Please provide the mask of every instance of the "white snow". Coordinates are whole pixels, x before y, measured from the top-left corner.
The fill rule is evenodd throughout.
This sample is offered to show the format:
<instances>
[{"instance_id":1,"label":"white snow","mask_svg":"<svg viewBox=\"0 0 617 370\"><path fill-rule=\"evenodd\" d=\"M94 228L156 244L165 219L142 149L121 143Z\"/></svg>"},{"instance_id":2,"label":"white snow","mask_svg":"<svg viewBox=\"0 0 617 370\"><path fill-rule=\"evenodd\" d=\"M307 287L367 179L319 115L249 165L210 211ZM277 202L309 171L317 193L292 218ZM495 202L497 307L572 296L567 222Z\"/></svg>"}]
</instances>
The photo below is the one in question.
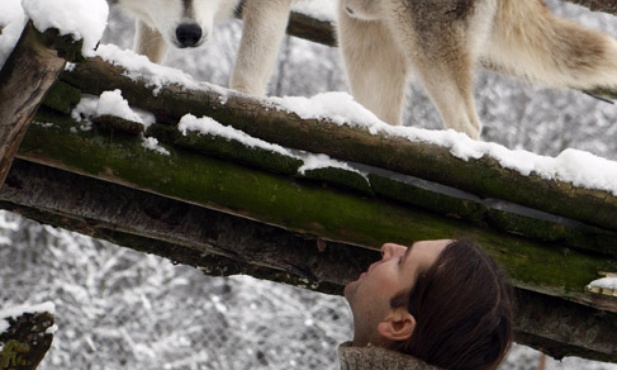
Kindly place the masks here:
<instances>
[{"instance_id":1,"label":"white snow","mask_svg":"<svg viewBox=\"0 0 617 370\"><path fill-rule=\"evenodd\" d=\"M25 12L32 21L38 30L43 31L51 28L55 28L59 30L61 35L73 35L74 39L78 40L83 39L82 55L87 56L91 56L107 25L107 20L109 9L107 2L103 0L22 0L22 4Z\"/></svg>"},{"instance_id":2,"label":"white snow","mask_svg":"<svg viewBox=\"0 0 617 370\"><path fill-rule=\"evenodd\" d=\"M43 302L45 303L34 305L21 305L8 308L0 311L0 333L5 332L9 327L9 322L4 319L12 318L16 318L20 316L25 313L40 313L47 312L55 315L55 306L53 302Z\"/></svg>"},{"instance_id":3,"label":"white snow","mask_svg":"<svg viewBox=\"0 0 617 370\"><path fill-rule=\"evenodd\" d=\"M335 160L328 156L323 154L312 154L303 157L304 163L305 164L298 169L298 173L303 175L307 171L323 168L328 168L326 167L343 169L343 170L355 172L361 175L368 181L368 175L349 166L347 163Z\"/></svg>"},{"instance_id":4,"label":"white snow","mask_svg":"<svg viewBox=\"0 0 617 370\"><path fill-rule=\"evenodd\" d=\"M92 127L90 120L95 117L99 117L105 115L109 115L118 117L141 124L147 129L155 120L154 114L141 110L136 110L130 107L128 101L122 96L122 92L118 89L115 90L103 92L100 96L83 96L79 104L75 107L71 113L72 118L79 122L83 122L81 130L88 130ZM169 151L160 145L157 139L152 137L146 137L142 135L142 146L147 149L152 150L163 155L170 155Z\"/></svg>"},{"instance_id":5,"label":"white snow","mask_svg":"<svg viewBox=\"0 0 617 370\"><path fill-rule=\"evenodd\" d=\"M285 97L281 98L275 97L269 98L268 101L273 102L289 111L293 112L303 119L328 119L340 125L348 124L351 122L356 122L362 125L367 126L379 125L383 123L370 111L355 101L353 97L347 93L343 92L329 92L318 94L310 98L300 97Z\"/></svg>"},{"instance_id":6,"label":"white snow","mask_svg":"<svg viewBox=\"0 0 617 370\"><path fill-rule=\"evenodd\" d=\"M96 116L109 115L116 116L131 121L141 123L143 124L142 118L138 115L130 108L127 100L123 98L122 93L119 89L111 91L106 91L101 94L96 106L95 111Z\"/></svg>"},{"instance_id":7,"label":"white snow","mask_svg":"<svg viewBox=\"0 0 617 370\"><path fill-rule=\"evenodd\" d=\"M146 136L142 137L142 146L147 149L152 150L160 154L169 156L170 152L166 149L164 147L160 146L158 141L156 138L150 137L144 137Z\"/></svg>"},{"instance_id":8,"label":"white snow","mask_svg":"<svg viewBox=\"0 0 617 370\"><path fill-rule=\"evenodd\" d=\"M228 126L223 125L210 117L204 117L198 118L190 113L181 118L178 129L184 136L189 132L196 132L200 134L218 136L226 139L240 142L247 147L252 148L256 148L276 153L289 157L302 160L304 163L298 170L299 174L304 175L306 171L327 167L338 168L358 173L366 178L366 175L359 171L350 167L346 163L335 160L324 154L315 154L298 151L293 152L279 145L270 143L253 137L244 132Z\"/></svg>"},{"instance_id":9,"label":"white snow","mask_svg":"<svg viewBox=\"0 0 617 370\"><path fill-rule=\"evenodd\" d=\"M177 129L185 135L189 132L196 132L201 134L219 136L231 140L239 141L249 148L259 148L280 154L286 156L293 156L291 152L279 145L273 144L267 142L253 137L241 131L228 126L224 126L215 120L209 117L198 118L191 114L186 114L180 121Z\"/></svg>"},{"instance_id":10,"label":"white snow","mask_svg":"<svg viewBox=\"0 0 617 370\"><path fill-rule=\"evenodd\" d=\"M32 20L36 28L43 31L49 28L57 28L61 35L73 35L74 39L83 40L82 55L87 56L92 56L97 44L101 38L106 27L109 10L107 2L103 0L1 0L0 4L0 26L2 30L0 37L0 68L3 66L19 38L28 19Z\"/></svg>"},{"instance_id":11,"label":"white snow","mask_svg":"<svg viewBox=\"0 0 617 370\"><path fill-rule=\"evenodd\" d=\"M118 89L111 91L105 91L99 96L83 95L78 105L72 110L71 115L76 121L88 123L86 129L89 129L90 119L106 115L116 116L127 120L142 124L147 128L156 121L154 115L148 112L130 107L128 101L122 96L122 92Z\"/></svg>"},{"instance_id":12,"label":"white snow","mask_svg":"<svg viewBox=\"0 0 617 370\"><path fill-rule=\"evenodd\" d=\"M503 168L513 170L525 176L535 174L546 180L557 180L570 183L583 188L601 190L617 195L617 163L580 150L566 149L556 157L541 156L527 151L509 149L499 144L474 140L464 134L450 130L430 130L411 127L393 126L380 121L375 115L353 100L349 94L341 92L330 92L316 95L312 98L290 97L269 99L273 104L296 114L305 119L321 119L328 118L337 124L364 128L373 135L382 134L389 137L401 137L413 142L424 142L448 148L452 155L466 161L488 157L497 160Z\"/></svg>"},{"instance_id":13,"label":"white snow","mask_svg":"<svg viewBox=\"0 0 617 370\"><path fill-rule=\"evenodd\" d=\"M148 86L154 87L154 95L158 94L164 85L173 84L177 84L189 89L207 88L225 94L227 90L217 86L201 82L197 82L188 74L177 69L163 66L150 62L147 57L134 53L133 51L121 49L114 45L100 45L95 54L105 60L113 64L120 65L126 69L126 76L135 81L144 80Z\"/></svg>"},{"instance_id":14,"label":"white snow","mask_svg":"<svg viewBox=\"0 0 617 370\"><path fill-rule=\"evenodd\" d=\"M35 305L22 305L11 307L6 309L0 310L0 319L9 318L14 318L19 316L25 313L37 313L48 312L55 315L55 306L53 302L48 302L50 301Z\"/></svg>"},{"instance_id":15,"label":"white snow","mask_svg":"<svg viewBox=\"0 0 617 370\"><path fill-rule=\"evenodd\" d=\"M603 290L612 291L616 296L617 294L617 277L613 276L608 276L610 277L605 277L591 282L587 287L588 289L597 288Z\"/></svg>"},{"instance_id":16,"label":"white snow","mask_svg":"<svg viewBox=\"0 0 617 370\"><path fill-rule=\"evenodd\" d=\"M26 23L26 17L22 7L21 6L21 0L2 0L0 3L0 27L2 28L2 32L0 35L0 68L5 65L6 60L10 54L18 40L23 30Z\"/></svg>"}]
</instances>

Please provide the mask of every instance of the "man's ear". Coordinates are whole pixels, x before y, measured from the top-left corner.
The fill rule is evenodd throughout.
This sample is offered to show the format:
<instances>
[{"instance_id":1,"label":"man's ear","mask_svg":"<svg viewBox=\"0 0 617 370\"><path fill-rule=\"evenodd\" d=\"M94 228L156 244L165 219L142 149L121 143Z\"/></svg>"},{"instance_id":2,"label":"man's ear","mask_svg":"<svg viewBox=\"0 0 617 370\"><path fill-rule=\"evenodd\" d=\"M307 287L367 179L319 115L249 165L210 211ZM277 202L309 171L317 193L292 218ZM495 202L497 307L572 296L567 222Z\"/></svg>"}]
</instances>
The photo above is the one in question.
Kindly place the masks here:
<instances>
[{"instance_id":1,"label":"man's ear","mask_svg":"<svg viewBox=\"0 0 617 370\"><path fill-rule=\"evenodd\" d=\"M383 321L378 324L377 329L380 335L387 340L396 341L401 341L410 338L416 326L416 320L405 308L401 307L392 310L388 316Z\"/></svg>"}]
</instances>

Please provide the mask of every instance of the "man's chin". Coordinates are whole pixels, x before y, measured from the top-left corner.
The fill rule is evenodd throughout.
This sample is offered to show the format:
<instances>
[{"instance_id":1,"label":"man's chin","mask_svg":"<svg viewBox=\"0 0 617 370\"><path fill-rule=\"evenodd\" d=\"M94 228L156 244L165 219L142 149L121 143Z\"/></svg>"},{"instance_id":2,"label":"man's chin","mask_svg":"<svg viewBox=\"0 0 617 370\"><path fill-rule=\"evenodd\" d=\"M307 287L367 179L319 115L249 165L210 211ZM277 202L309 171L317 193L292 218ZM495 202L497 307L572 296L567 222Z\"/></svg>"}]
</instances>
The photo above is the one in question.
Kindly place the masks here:
<instances>
[{"instance_id":1,"label":"man's chin","mask_svg":"<svg viewBox=\"0 0 617 370\"><path fill-rule=\"evenodd\" d=\"M357 280L349 283L344 287L344 297L349 301L350 299L354 294L356 290L358 281Z\"/></svg>"}]
</instances>

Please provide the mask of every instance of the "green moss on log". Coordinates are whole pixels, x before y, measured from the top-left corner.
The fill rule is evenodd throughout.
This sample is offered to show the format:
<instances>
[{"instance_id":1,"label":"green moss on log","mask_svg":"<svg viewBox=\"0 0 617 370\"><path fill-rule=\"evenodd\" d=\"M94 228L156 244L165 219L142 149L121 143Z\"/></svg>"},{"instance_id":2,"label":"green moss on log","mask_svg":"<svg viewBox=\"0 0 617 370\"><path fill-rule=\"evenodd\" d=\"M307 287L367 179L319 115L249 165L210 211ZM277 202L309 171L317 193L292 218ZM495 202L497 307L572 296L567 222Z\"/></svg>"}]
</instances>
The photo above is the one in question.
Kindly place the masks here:
<instances>
[{"instance_id":1,"label":"green moss on log","mask_svg":"<svg viewBox=\"0 0 617 370\"><path fill-rule=\"evenodd\" d=\"M327 187L327 184L332 184L347 189L351 189L367 195L374 195L374 193L370 183L369 183L368 178L357 172L337 167L325 167L306 170L300 176L304 178L323 182Z\"/></svg>"},{"instance_id":2,"label":"green moss on log","mask_svg":"<svg viewBox=\"0 0 617 370\"><path fill-rule=\"evenodd\" d=\"M56 83L52 85L45 98L42 104L47 107L58 111L67 114L81 101L81 91L66 83L58 80Z\"/></svg>"},{"instance_id":3,"label":"green moss on log","mask_svg":"<svg viewBox=\"0 0 617 370\"><path fill-rule=\"evenodd\" d=\"M45 312L38 313L25 313L17 317L12 317L6 318L10 326L7 332L0 333L0 369L21 370L34 370L42 360L49 349L53 339L53 335L47 332L48 328L54 325L54 317L51 313Z\"/></svg>"},{"instance_id":4,"label":"green moss on log","mask_svg":"<svg viewBox=\"0 0 617 370\"><path fill-rule=\"evenodd\" d=\"M76 124L64 121L51 126L33 125L24 141L24 147L30 149L20 153L21 157L54 164L59 167L156 193L280 226L295 231L374 248L386 241L408 243L417 240L467 235L473 237L506 268L519 286L552 295L584 300L588 296L583 287L602 270L617 271L617 261L571 251L567 253L558 245L543 244L493 231L411 207L406 207L318 186L297 182L289 178L169 147L170 155L160 155L142 147L140 138L102 135L95 129L88 131L75 130Z\"/></svg>"},{"instance_id":5,"label":"green moss on log","mask_svg":"<svg viewBox=\"0 0 617 370\"><path fill-rule=\"evenodd\" d=\"M220 136L190 132L177 135L174 144L179 147L192 149L205 154L234 161L258 168L265 169L271 172L280 174L291 175L296 174L299 168L303 165L303 161L295 157L277 152L256 147L250 147L239 141L225 138Z\"/></svg>"}]
</instances>

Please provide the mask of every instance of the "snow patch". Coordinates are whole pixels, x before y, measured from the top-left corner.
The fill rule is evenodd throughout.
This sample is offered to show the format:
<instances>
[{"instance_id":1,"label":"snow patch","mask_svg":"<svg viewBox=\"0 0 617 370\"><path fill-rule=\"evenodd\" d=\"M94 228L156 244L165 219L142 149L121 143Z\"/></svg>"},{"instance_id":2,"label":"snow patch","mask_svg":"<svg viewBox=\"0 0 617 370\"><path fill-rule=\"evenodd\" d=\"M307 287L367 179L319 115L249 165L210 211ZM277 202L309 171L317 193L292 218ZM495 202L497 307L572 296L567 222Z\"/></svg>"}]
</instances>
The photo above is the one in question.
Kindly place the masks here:
<instances>
[{"instance_id":1,"label":"snow patch","mask_svg":"<svg viewBox=\"0 0 617 370\"><path fill-rule=\"evenodd\" d=\"M32 21L38 30L43 31L51 28L55 28L59 30L61 35L71 35L77 40L83 40L82 54L85 56L94 56L93 51L101 38L106 27L109 10L108 3L104 0L22 0L22 4L25 12Z\"/></svg>"},{"instance_id":2,"label":"snow patch","mask_svg":"<svg viewBox=\"0 0 617 370\"><path fill-rule=\"evenodd\" d=\"M299 168L298 171L299 174L304 175L307 171L325 168L336 168L357 173L364 177L368 181L368 175L349 166L347 163L335 160L328 156L323 154L308 154L308 155L301 156L305 164Z\"/></svg>"},{"instance_id":3,"label":"snow patch","mask_svg":"<svg viewBox=\"0 0 617 370\"><path fill-rule=\"evenodd\" d=\"M97 102L94 116L110 115L119 117L131 121L143 124L142 118L138 115L130 108L127 100L123 98L122 93L119 89L111 91L106 91L101 94Z\"/></svg>"},{"instance_id":4,"label":"snow patch","mask_svg":"<svg viewBox=\"0 0 617 370\"><path fill-rule=\"evenodd\" d=\"M95 54L105 60L113 64L120 66L126 70L125 75L135 81L144 81L146 85L154 88L153 94L158 96L163 86L171 84L176 84L188 89L203 89L215 91L225 96L229 90L208 83L195 81L189 74L174 68L167 67L152 63L147 57L134 53L133 51L121 49L114 45L100 45Z\"/></svg>"},{"instance_id":5,"label":"snow patch","mask_svg":"<svg viewBox=\"0 0 617 370\"><path fill-rule=\"evenodd\" d=\"M53 315L55 314L55 306L53 302L43 302L45 303L34 305L23 305L11 307L7 309L0 310L0 333L6 331L9 327L9 322L5 319L12 318L16 318L26 313L31 313L31 314L47 312Z\"/></svg>"},{"instance_id":6,"label":"snow patch","mask_svg":"<svg viewBox=\"0 0 617 370\"><path fill-rule=\"evenodd\" d=\"M617 276L610 276L606 277L593 281L587 285L587 289L596 292L611 292L611 295L617 296Z\"/></svg>"},{"instance_id":7,"label":"snow patch","mask_svg":"<svg viewBox=\"0 0 617 370\"><path fill-rule=\"evenodd\" d=\"M212 135L222 137L231 140L239 141L249 148L257 148L277 153L286 156L296 157L290 151L278 145L269 143L265 141L255 138L241 131L231 127L223 125L209 117L198 118L191 114L187 114L179 121L178 129L185 137L188 132L195 132L206 135Z\"/></svg>"},{"instance_id":8,"label":"snow patch","mask_svg":"<svg viewBox=\"0 0 617 370\"><path fill-rule=\"evenodd\" d=\"M2 68L15 46L25 26L27 18L21 5L21 0L2 0L0 3L0 28L2 28L2 32L0 35L0 69Z\"/></svg>"},{"instance_id":9,"label":"snow patch","mask_svg":"<svg viewBox=\"0 0 617 370\"><path fill-rule=\"evenodd\" d=\"M273 108L283 109L295 113L303 119L328 119L339 125L364 128L373 135L382 135L392 138L404 138L412 142L423 142L447 148L453 156L466 161L488 157L494 159L504 168L515 171L524 176L536 175L545 180L554 180L566 182L583 188L606 191L617 196L617 162L608 160L580 150L566 149L556 157L541 156L524 150L512 150L498 144L473 140L466 135L452 130L430 130L411 127L393 126L380 121L375 115L353 100L349 94L338 92L319 94L311 98L294 97L270 98Z\"/></svg>"},{"instance_id":10,"label":"snow patch","mask_svg":"<svg viewBox=\"0 0 617 370\"><path fill-rule=\"evenodd\" d=\"M160 154L168 156L170 155L170 152L165 148L159 145L159 143L157 139L152 137L143 137L142 146L147 149L152 150Z\"/></svg>"}]
</instances>

